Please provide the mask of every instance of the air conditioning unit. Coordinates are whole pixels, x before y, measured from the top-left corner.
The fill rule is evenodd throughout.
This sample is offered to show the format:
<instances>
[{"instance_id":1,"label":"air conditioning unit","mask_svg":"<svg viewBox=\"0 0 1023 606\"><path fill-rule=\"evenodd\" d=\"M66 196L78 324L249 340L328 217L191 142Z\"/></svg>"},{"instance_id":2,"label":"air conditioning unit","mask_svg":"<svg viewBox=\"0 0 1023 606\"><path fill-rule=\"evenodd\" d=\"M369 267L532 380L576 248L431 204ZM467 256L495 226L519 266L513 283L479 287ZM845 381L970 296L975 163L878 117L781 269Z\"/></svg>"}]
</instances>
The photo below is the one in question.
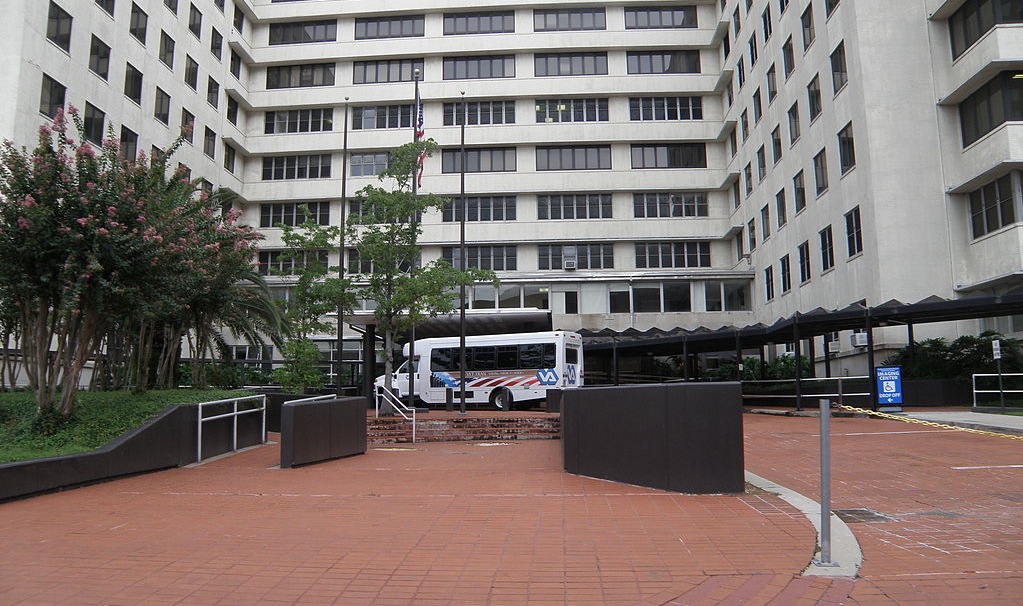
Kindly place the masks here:
<instances>
[{"instance_id":1,"label":"air conditioning unit","mask_svg":"<svg viewBox=\"0 0 1023 606\"><path fill-rule=\"evenodd\" d=\"M573 245L563 247L563 270L576 270L578 267L577 247Z\"/></svg>"},{"instance_id":2,"label":"air conditioning unit","mask_svg":"<svg viewBox=\"0 0 1023 606\"><path fill-rule=\"evenodd\" d=\"M868 335L865 331L851 334L851 343L853 347L864 347L868 346Z\"/></svg>"},{"instance_id":3,"label":"air conditioning unit","mask_svg":"<svg viewBox=\"0 0 1023 606\"><path fill-rule=\"evenodd\" d=\"M573 258L573 259L564 258L563 261L563 270L577 270L577 260Z\"/></svg>"},{"instance_id":4,"label":"air conditioning unit","mask_svg":"<svg viewBox=\"0 0 1023 606\"><path fill-rule=\"evenodd\" d=\"M827 345L827 349L829 353L839 353L841 348L839 341L836 340L832 341L828 341Z\"/></svg>"}]
</instances>

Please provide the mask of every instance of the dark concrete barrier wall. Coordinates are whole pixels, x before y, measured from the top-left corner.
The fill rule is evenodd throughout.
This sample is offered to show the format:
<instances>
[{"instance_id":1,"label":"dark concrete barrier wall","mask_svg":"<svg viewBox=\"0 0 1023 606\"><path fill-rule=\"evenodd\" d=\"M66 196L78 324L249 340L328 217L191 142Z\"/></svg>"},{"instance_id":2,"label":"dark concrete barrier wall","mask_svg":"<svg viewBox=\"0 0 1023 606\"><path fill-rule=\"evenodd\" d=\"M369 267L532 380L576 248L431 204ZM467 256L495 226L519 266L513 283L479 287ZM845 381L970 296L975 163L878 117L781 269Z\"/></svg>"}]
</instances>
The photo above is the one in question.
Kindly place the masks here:
<instances>
[{"instance_id":1,"label":"dark concrete barrier wall","mask_svg":"<svg viewBox=\"0 0 1023 606\"><path fill-rule=\"evenodd\" d=\"M281 467L285 468L363 453L367 452L367 397L345 397L328 400L309 402L285 402L281 407Z\"/></svg>"},{"instance_id":2,"label":"dark concrete barrier wall","mask_svg":"<svg viewBox=\"0 0 1023 606\"><path fill-rule=\"evenodd\" d=\"M745 491L744 472L741 392L739 383L680 383L652 385L564 390L561 395L561 427L565 470L571 473L686 493L739 493Z\"/></svg>"},{"instance_id":3,"label":"dark concrete barrier wall","mask_svg":"<svg viewBox=\"0 0 1023 606\"><path fill-rule=\"evenodd\" d=\"M0 501L102 481L122 476L185 465L196 462L197 427L197 407L193 405L170 407L144 425L112 441L100 449L84 453L36 460L0 464ZM219 419L205 424L203 430L203 458L210 457L230 451L233 443L231 419ZM261 414L253 413L239 418L239 448L263 443ZM204 416L209 417L230 410L230 405L215 405L205 409Z\"/></svg>"}]
</instances>

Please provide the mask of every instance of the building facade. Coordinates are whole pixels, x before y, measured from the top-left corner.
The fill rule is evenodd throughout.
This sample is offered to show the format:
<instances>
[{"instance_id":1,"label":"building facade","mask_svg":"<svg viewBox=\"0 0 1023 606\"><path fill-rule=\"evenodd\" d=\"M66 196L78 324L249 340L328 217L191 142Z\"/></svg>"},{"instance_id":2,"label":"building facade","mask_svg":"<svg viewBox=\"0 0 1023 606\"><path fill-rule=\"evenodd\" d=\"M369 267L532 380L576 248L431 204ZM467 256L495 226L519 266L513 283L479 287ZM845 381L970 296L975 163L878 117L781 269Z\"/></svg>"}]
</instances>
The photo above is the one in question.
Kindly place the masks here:
<instances>
[{"instance_id":1,"label":"building facade","mask_svg":"<svg viewBox=\"0 0 1023 606\"><path fill-rule=\"evenodd\" d=\"M322 224L338 224L359 207L353 193L375 180L391 149L412 139L415 80L423 99L425 131L442 149L425 163L421 190L452 198L450 206L423 218L423 259L456 258L462 207L466 213L467 263L496 271L501 287L477 286L469 292L471 309L549 308L556 328L600 330L742 326L821 308L999 292L1019 285L1023 262L1020 230L1021 178L1014 160L1023 83L1012 68L1023 59L1023 16L1003 3L954 0L688 0L672 3L488 2L468 8L452 2L370 2L354 0L16 0L0 28L0 135L30 147L38 129L59 107L77 106L96 141L110 131L132 155L161 153L185 124L193 124L191 139L174 157L208 185L237 191L244 220L266 236L258 261L284 299L289 295L279 225L302 222L302 204ZM832 335L838 355L856 359L853 340ZM977 331L979 322L933 328L936 334ZM1022 327L1006 317L984 325L1011 333ZM267 356L263 349L239 346L240 360ZM906 343L903 332L883 332L892 348Z\"/></svg>"}]
</instances>

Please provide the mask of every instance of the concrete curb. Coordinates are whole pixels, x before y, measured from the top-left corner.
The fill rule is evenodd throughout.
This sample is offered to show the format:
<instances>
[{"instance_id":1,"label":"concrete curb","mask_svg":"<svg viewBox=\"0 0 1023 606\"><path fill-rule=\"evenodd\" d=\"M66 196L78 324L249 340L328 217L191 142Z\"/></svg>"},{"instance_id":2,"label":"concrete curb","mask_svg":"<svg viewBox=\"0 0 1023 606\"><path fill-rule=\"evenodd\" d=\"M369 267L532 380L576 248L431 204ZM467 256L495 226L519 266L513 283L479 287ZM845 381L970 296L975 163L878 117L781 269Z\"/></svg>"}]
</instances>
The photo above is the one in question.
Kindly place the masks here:
<instances>
[{"instance_id":1,"label":"concrete curb","mask_svg":"<svg viewBox=\"0 0 1023 606\"><path fill-rule=\"evenodd\" d=\"M831 527L831 552L832 565L821 565L812 560L802 574L806 576L847 577L852 578L856 576L863 560L862 552L857 540L846 523L832 513L830 517ZM754 474L746 470L745 475L746 481L762 490L776 494L782 499L803 513L813 525L819 537L820 528L821 505L807 497ZM815 557L819 557L820 545L815 548Z\"/></svg>"}]
</instances>

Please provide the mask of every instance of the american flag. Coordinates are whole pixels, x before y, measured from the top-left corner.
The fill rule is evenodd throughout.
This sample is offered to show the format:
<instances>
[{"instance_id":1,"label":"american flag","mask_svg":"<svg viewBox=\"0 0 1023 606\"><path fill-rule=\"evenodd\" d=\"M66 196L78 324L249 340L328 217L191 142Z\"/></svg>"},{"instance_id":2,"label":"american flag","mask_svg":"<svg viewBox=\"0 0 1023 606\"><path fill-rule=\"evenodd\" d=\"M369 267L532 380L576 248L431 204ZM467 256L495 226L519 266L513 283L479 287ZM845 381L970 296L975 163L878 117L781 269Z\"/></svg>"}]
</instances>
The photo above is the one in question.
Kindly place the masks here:
<instances>
[{"instance_id":1,"label":"american flag","mask_svg":"<svg viewBox=\"0 0 1023 606\"><path fill-rule=\"evenodd\" d=\"M424 115L423 106L417 82L415 103L416 109L416 114L415 139L417 142L422 140L425 136ZM425 161L426 157L426 151L425 146L421 149L418 159L418 164L417 185L421 187Z\"/></svg>"}]
</instances>

